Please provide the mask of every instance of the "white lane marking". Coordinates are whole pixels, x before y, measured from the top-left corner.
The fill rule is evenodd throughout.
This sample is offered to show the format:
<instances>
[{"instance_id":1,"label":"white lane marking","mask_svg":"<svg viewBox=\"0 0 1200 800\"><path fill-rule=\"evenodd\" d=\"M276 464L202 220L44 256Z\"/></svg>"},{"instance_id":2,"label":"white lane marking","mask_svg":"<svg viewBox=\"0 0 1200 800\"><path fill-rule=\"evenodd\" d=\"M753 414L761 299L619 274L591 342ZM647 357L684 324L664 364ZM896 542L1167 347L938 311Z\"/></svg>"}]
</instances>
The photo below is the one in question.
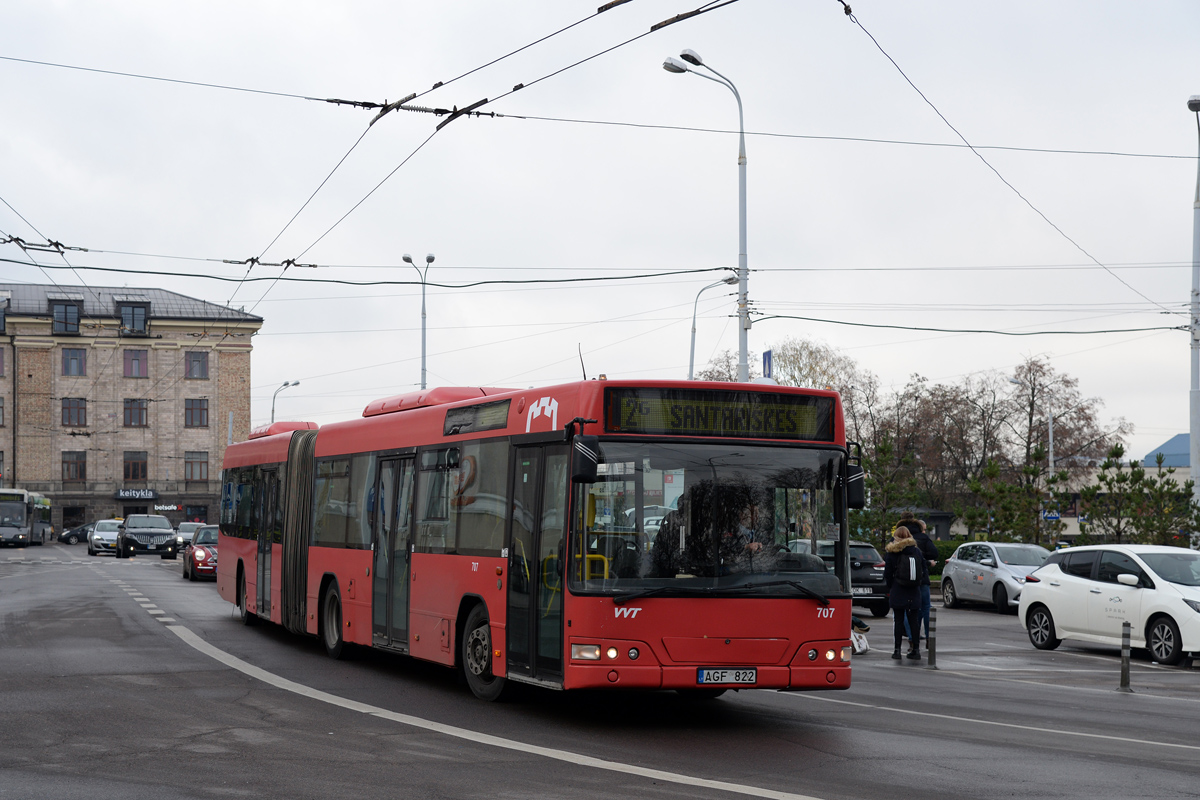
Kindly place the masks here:
<instances>
[{"instance_id":1,"label":"white lane marking","mask_svg":"<svg viewBox=\"0 0 1200 800\"><path fill-rule=\"evenodd\" d=\"M699 787L755 797L771 798L775 800L819 800L814 797L674 773L606 760L558 749L538 746L391 711L372 705L347 699L288 680L241 660L210 644L184 626L170 624L169 629L190 646L233 669L280 689L347 709L417 728L477 743L538 756L580 766L639 776L681 785Z\"/></svg>"},{"instance_id":2,"label":"white lane marking","mask_svg":"<svg viewBox=\"0 0 1200 800\"><path fill-rule=\"evenodd\" d=\"M983 725L1016 729L1023 731L1035 731L1063 736L1071 736L1112 741L1130 744L1137 744L1200 751L1200 746L1075 731L1042 727L1025 724L1017 724L955 716L941 713L925 712L879 705L834 699L806 693L787 693L786 696L795 699L809 699L873 710L890 711L895 713L935 718L941 720L952 720Z\"/></svg>"},{"instance_id":3,"label":"white lane marking","mask_svg":"<svg viewBox=\"0 0 1200 800\"><path fill-rule=\"evenodd\" d=\"M171 623L176 621L176 618L164 617L155 617L159 622L166 623Z\"/></svg>"},{"instance_id":4,"label":"white lane marking","mask_svg":"<svg viewBox=\"0 0 1200 800\"><path fill-rule=\"evenodd\" d=\"M146 611L151 615L164 615L166 612L156 608L150 608Z\"/></svg>"}]
</instances>

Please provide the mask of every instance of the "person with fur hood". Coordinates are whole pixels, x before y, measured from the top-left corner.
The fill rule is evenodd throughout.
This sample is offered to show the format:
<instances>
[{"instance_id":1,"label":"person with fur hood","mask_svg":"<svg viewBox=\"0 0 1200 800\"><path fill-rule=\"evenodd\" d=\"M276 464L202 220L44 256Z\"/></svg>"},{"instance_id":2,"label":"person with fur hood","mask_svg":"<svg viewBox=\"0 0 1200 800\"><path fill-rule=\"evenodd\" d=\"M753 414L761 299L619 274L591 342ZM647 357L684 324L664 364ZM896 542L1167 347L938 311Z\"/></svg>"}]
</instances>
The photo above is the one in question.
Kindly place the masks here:
<instances>
[{"instance_id":1,"label":"person with fur hood","mask_svg":"<svg viewBox=\"0 0 1200 800\"><path fill-rule=\"evenodd\" d=\"M909 630L919 635L919 625L921 605L921 585L928 575L928 568L925 558L908 528L899 524L893 531L893 541L886 546L884 581L888 588L889 606L893 609L894 623L894 646L893 659L901 658L901 644L904 637L907 620ZM920 660L919 639L910 635L910 648L906 658L913 660Z\"/></svg>"}]
</instances>

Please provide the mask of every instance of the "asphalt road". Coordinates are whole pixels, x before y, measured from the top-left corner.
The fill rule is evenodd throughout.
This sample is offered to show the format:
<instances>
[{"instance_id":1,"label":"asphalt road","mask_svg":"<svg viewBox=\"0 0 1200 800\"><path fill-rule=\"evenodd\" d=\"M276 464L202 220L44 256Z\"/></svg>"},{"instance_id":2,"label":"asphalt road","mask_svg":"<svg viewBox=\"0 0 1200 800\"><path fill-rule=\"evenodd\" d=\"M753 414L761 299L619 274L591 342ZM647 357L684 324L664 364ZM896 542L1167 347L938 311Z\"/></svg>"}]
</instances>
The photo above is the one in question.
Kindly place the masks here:
<instances>
[{"instance_id":1,"label":"asphalt road","mask_svg":"<svg viewBox=\"0 0 1200 800\"><path fill-rule=\"evenodd\" d=\"M672 798L803 797L822 798L1195 797L1200 791L1200 671L1154 665L1142 654L1132 665L1133 694L1117 693L1120 666L1117 650L1064 646L1048 654L1032 649L1016 619L981 607L939 611L938 667L890 659L890 620L871 620L873 652L855 658L853 687L847 692L799 694L747 691L696 701L673 694L567 694L529 689L505 704L480 703L451 670L369 651L341 663L326 658L316 641L290 635L270 625L243 627L212 584L181 581L179 562L87 556L85 547L57 545L0 552L0 797L81 800L233 797L298 798Z\"/></svg>"}]
</instances>

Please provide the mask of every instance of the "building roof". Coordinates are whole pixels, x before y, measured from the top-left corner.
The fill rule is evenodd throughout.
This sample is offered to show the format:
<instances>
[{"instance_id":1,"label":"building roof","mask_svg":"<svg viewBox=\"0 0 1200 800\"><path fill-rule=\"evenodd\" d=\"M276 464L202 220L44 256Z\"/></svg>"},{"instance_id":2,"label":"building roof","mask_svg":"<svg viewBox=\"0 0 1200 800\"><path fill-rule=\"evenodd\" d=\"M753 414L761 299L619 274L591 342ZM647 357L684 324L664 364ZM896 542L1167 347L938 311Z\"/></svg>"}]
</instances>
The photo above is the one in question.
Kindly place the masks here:
<instances>
[{"instance_id":1,"label":"building roof","mask_svg":"<svg viewBox=\"0 0 1200 800\"><path fill-rule=\"evenodd\" d=\"M149 303L151 318L227 322L263 322L263 318L221 305L193 298L163 289L147 288L14 284L0 284L0 291L11 292L11 297L8 312L10 316L46 316L49 312L49 303L53 300L76 300L83 303L82 316L87 317L114 317L118 315L117 303Z\"/></svg>"},{"instance_id":2,"label":"building roof","mask_svg":"<svg viewBox=\"0 0 1200 800\"><path fill-rule=\"evenodd\" d=\"M1142 461L1142 466L1156 466L1156 458L1158 453L1162 453L1164 457L1163 467L1190 467L1190 436L1186 432L1173 437L1160 446L1150 451Z\"/></svg>"}]
</instances>

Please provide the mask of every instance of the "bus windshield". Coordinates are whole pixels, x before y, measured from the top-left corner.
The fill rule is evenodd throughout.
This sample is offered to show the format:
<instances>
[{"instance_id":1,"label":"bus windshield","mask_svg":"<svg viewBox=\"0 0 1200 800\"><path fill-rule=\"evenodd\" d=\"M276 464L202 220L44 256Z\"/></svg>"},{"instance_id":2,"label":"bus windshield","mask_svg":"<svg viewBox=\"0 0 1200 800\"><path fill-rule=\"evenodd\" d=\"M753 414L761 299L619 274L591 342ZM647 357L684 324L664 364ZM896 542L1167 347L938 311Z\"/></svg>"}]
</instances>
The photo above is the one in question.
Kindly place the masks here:
<instances>
[{"instance_id":1,"label":"bus windshield","mask_svg":"<svg viewBox=\"0 0 1200 800\"><path fill-rule=\"evenodd\" d=\"M5 501L0 501L0 525L12 527L24 527L26 524L26 507L23 502L7 500Z\"/></svg>"},{"instance_id":2,"label":"bus windshield","mask_svg":"<svg viewBox=\"0 0 1200 800\"><path fill-rule=\"evenodd\" d=\"M571 590L578 592L613 594L708 594L729 590L730 594L818 592L822 595L841 591L842 583L823 559L798 544L799 540L833 542L841 539L841 526L835 498L845 453L832 449L760 446L741 443L711 444L667 442L602 441L598 482L576 485L568 561Z\"/></svg>"}]
</instances>

